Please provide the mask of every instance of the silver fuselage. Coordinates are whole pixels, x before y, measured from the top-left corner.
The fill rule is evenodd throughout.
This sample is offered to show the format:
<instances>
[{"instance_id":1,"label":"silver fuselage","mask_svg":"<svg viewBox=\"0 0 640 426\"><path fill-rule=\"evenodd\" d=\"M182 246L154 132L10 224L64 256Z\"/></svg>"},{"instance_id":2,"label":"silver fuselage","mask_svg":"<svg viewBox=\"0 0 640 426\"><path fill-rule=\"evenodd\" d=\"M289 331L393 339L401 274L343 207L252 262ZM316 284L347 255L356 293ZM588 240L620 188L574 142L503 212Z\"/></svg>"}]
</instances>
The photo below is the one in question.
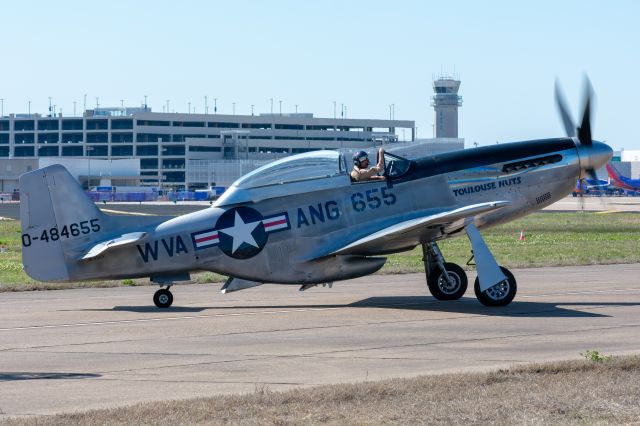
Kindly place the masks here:
<instances>
[{"instance_id":1,"label":"silver fuselage","mask_svg":"<svg viewBox=\"0 0 640 426\"><path fill-rule=\"evenodd\" d=\"M497 210L475 216L472 220L479 229L510 221L546 207L570 193L584 170L575 140L563 138L482 147L413 160L408 174L397 180L352 183L347 174L291 184L259 188L248 195L241 189L232 187L222 201L209 208L147 227L148 236L136 245L123 247L110 255L69 269L73 279L85 279L139 277L186 271L204 270L254 281L276 283L316 283L344 279L367 274L379 268L380 259L369 257L412 249L420 243L442 239L457 235L465 225L463 220L436 227L426 227L419 235L413 234L359 254L357 261L347 256L322 256L353 241L401 222L450 208L491 201L508 201L507 205ZM259 212L264 217L287 218L287 228L265 234L259 251L246 258L231 256L222 250L222 239L219 244L198 248L195 241L200 237L215 233L216 224L225 212L243 206Z\"/></svg>"}]
</instances>

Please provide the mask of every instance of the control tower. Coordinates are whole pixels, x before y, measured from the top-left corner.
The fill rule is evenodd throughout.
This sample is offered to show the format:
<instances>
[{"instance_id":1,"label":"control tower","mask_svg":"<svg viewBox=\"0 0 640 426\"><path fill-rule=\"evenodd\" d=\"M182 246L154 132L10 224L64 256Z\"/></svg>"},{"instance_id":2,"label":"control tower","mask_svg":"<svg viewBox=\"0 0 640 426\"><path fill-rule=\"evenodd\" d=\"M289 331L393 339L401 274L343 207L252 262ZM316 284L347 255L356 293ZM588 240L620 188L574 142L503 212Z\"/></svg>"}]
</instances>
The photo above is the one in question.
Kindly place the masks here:
<instances>
[{"instance_id":1,"label":"control tower","mask_svg":"<svg viewBox=\"0 0 640 426\"><path fill-rule=\"evenodd\" d=\"M462 97L458 93L461 81L450 77L441 77L433 81L434 94L431 104L434 108L435 112L435 116L434 125L435 127L434 138L458 138L458 109L462 104Z\"/></svg>"}]
</instances>

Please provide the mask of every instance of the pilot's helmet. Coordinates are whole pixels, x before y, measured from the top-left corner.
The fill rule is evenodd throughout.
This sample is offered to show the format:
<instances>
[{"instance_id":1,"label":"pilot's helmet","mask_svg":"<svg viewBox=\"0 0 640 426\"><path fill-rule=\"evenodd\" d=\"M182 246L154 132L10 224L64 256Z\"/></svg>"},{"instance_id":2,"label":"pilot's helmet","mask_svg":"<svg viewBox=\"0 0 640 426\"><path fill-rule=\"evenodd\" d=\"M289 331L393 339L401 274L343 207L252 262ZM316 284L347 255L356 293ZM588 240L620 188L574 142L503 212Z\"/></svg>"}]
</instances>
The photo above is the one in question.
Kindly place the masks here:
<instances>
[{"instance_id":1,"label":"pilot's helmet","mask_svg":"<svg viewBox=\"0 0 640 426\"><path fill-rule=\"evenodd\" d=\"M353 161L354 165L359 166L361 162L367 159L368 159L368 154L364 151L357 151L353 156Z\"/></svg>"}]
</instances>

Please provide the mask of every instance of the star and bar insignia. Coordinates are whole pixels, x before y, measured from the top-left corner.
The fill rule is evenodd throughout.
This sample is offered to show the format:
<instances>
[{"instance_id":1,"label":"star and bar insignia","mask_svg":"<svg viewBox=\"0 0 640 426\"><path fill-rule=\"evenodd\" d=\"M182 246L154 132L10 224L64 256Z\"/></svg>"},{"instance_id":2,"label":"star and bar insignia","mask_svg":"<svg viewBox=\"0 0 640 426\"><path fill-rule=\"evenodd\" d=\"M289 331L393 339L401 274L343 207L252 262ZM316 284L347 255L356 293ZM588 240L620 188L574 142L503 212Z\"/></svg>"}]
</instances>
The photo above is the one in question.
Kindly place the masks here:
<instances>
[{"instance_id":1,"label":"star and bar insignia","mask_svg":"<svg viewBox=\"0 0 640 426\"><path fill-rule=\"evenodd\" d=\"M219 217L214 228L196 232L191 234L194 248L198 250L215 246L219 246L222 251L229 256L238 259L245 259L255 256L263 249L267 242L269 233L291 229L287 212L264 217L256 210L245 206L228 209Z\"/></svg>"}]
</instances>

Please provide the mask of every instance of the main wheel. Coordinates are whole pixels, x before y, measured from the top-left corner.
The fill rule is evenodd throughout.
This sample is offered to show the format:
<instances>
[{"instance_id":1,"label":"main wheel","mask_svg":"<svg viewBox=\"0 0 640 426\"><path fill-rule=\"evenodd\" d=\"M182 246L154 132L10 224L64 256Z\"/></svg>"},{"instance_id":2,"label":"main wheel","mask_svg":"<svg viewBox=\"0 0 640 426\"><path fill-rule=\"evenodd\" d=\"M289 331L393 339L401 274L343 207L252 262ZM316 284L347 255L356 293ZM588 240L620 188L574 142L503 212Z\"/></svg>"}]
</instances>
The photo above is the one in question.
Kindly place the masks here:
<instances>
[{"instance_id":1,"label":"main wheel","mask_svg":"<svg viewBox=\"0 0 640 426\"><path fill-rule=\"evenodd\" d=\"M173 301L173 296L171 292L167 289L160 289L156 291L153 297L154 304L159 308L166 308L170 307Z\"/></svg>"},{"instance_id":2,"label":"main wheel","mask_svg":"<svg viewBox=\"0 0 640 426\"><path fill-rule=\"evenodd\" d=\"M509 270L501 266L500 268L507 278L507 279L491 287L483 292L480 291L479 279L477 277L474 284L474 290L477 298L484 306L507 306L514 298L517 291L517 286L515 278Z\"/></svg>"},{"instance_id":3,"label":"main wheel","mask_svg":"<svg viewBox=\"0 0 640 426\"><path fill-rule=\"evenodd\" d=\"M452 281L452 283L449 282L443 272L437 267L429 274L427 281L428 288L433 296L439 300L456 300L462 297L467 290L468 282L467 276L464 270L459 265L452 263L444 263L444 266L448 274Z\"/></svg>"}]
</instances>

